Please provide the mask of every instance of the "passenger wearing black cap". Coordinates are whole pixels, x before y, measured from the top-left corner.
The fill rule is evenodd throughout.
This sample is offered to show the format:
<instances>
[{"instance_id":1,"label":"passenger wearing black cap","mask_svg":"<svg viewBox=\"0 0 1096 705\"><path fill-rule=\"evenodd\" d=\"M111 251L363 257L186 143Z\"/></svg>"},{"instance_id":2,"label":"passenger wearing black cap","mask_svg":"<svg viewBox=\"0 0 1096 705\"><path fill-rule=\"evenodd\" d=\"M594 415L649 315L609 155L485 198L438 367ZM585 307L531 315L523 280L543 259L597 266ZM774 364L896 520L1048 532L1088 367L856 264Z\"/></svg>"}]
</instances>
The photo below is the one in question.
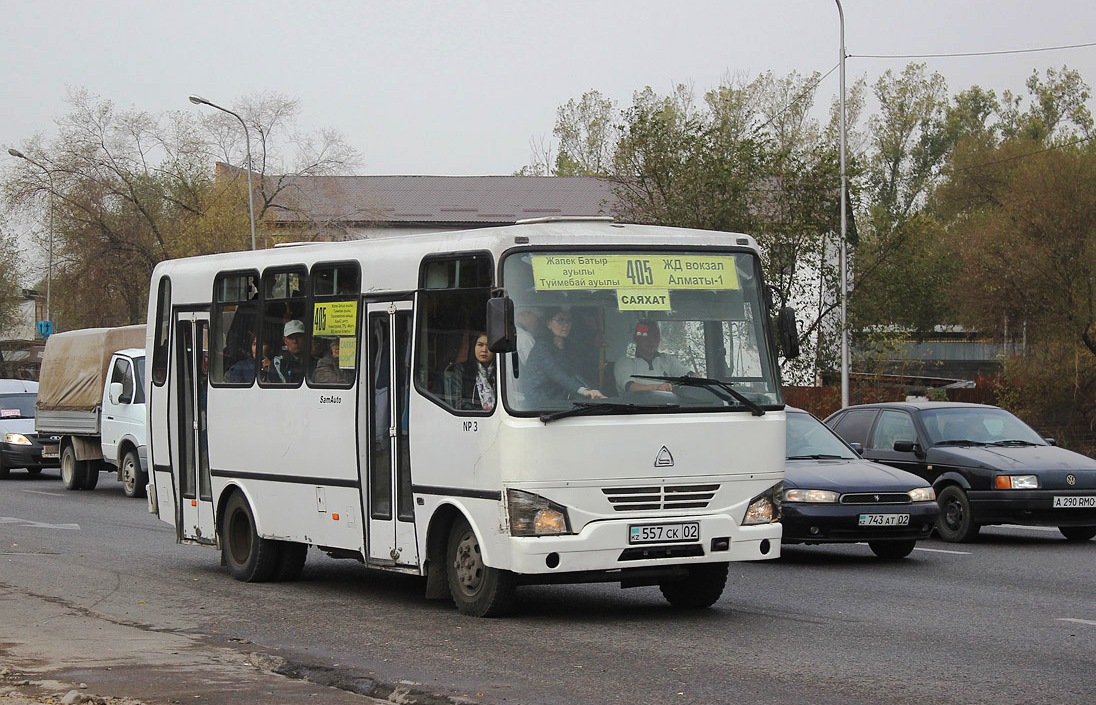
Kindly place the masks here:
<instances>
[{"instance_id":1,"label":"passenger wearing black cap","mask_svg":"<svg viewBox=\"0 0 1096 705\"><path fill-rule=\"evenodd\" d=\"M672 383L657 380L638 378L633 375L643 375L677 377L688 376L694 374L685 365L672 356L658 351L661 340L658 322L643 320L637 323L633 337L636 353L623 357L614 364L614 374L620 393L636 393L646 391L672 391Z\"/></svg>"}]
</instances>

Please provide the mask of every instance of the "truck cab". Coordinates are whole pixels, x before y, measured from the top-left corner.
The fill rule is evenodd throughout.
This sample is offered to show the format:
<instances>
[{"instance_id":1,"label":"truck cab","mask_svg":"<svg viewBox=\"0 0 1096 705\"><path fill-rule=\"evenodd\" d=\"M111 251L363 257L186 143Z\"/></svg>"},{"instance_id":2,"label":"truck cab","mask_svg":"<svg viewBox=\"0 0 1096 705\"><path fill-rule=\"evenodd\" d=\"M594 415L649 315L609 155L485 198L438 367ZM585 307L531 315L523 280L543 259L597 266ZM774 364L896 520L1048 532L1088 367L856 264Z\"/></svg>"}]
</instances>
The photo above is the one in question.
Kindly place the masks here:
<instances>
[{"instance_id":1,"label":"truck cab","mask_svg":"<svg viewBox=\"0 0 1096 705\"><path fill-rule=\"evenodd\" d=\"M141 348L128 348L116 352L112 355L103 392L101 419L101 443L103 460L117 469L118 478L123 484L126 495L131 497L144 496L147 480L146 409L144 394L144 372L145 350Z\"/></svg>"}]
</instances>

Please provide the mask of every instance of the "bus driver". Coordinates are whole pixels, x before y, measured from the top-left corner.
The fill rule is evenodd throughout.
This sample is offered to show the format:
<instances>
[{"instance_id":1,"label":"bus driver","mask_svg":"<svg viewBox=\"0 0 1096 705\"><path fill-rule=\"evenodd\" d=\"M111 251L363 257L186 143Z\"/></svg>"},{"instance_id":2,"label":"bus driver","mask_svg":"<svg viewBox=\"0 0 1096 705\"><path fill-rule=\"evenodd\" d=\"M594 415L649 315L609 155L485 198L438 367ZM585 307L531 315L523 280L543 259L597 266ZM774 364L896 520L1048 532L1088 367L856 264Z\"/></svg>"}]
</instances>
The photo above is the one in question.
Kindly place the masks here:
<instances>
[{"instance_id":1,"label":"bus driver","mask_svg":"<svg viewBox=\"0 0 1096 705\"><path fill-rule=\"evenodd\" d=\"M647 320L640 320L636 325L633 338L636 352L615 362L614 371L618 391L623 394L647 391L672 391L672 384L666 381L638 378L633 375L667 376L672 377L690 376L694 373L672 356L658 351L661 339L658 323Z\"/></svg>"}]
</instances>

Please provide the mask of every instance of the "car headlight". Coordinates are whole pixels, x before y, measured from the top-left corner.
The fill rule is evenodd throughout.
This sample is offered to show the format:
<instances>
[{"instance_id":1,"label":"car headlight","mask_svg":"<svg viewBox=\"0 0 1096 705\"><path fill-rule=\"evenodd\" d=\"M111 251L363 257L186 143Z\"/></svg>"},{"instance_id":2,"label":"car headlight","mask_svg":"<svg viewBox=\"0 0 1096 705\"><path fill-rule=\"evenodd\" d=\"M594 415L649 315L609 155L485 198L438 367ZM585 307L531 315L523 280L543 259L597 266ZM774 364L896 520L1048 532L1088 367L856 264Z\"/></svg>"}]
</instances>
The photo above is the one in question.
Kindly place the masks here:
<instances>
[{"instance_id":1,"label":"car headlight","mask_svg":"<svg viewBox=\"0 0 1096 705\"><path fill-rule=\"evenodd\" d=\"M784 492L784 501L790 502L811 503L837 503L840 497L839 493L834 491L814 489L789 489Z\"/></svg>"},{"instance_id":2,"label":"car headlight","mask_svg":"<svg viewBox=\"0 0 1096 705\"><path fill-rule=\"evenodd\" d=\"M923 487L910 490L909 494L911 502L935 501L936 497L934 489L930 487Z\"/></svg>"},{"instance_id":3,"label":"car headlight","mask_svg":"<svg viewBox=\"0 0 1096 705\"><path fill-rule=\"evenodd\" d=\"M519 490L507 489L507 503L511 536L538 536L571 534L567 513L564 507L536 494Z\"/></svg>"},{"instance_id":4,"label":"car headlight","mask_svg":"<svg viewBox=\"0 0 1096 705\"><path fill-rule=\"evenodd\" d=\"M760 495L754 498L748 506L741 525L752 525L773 523L779 521L781 517L780 505L783 492L783 483L779 482Z\"/></svg>"},{"instance_id":5,"label":"car headlight","mask_svg":"<svg viewBox=\"0 0 1096 705\"><path fill-rule=\"evenodd\" d=\"M1038 477L1035 475L998 475L995 479L995 485L996 489L1019 489L1023 490L1038 489Z\"/></svg>"},{"instance_id":6,"label":"car headlight","mask_svg":"<svg viewBox=\"0 0 1096 705\"><path fill-rule=\"evenodd\" d=\"M17 433L5 433L4 440L6 443L16 445L32 445L32 443L25 435Z\"/></svg>"}]
</instances>

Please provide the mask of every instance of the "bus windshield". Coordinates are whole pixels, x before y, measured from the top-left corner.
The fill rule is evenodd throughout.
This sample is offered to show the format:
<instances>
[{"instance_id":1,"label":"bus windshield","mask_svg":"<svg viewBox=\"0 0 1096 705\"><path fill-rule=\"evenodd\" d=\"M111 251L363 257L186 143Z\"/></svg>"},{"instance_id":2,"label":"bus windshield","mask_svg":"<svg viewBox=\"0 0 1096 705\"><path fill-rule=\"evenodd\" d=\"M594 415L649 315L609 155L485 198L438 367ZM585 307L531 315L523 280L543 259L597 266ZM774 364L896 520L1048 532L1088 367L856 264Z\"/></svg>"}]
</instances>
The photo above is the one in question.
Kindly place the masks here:
<instances>
[{"instance_id":1,"label":"bus windshield","mask_svg":"<svg viewBox=\"0 0 1096 705\"><path fill-rule=\"evenodd\" d=\"M505 401L512 411L544 415L589 404L606 405L599 413L621 413L677 411L751 410L783 404L763 299L759 263L753 252L551 250L514 252L502 260L502 285L514 302L518 349L505 357Z\"/></svg>"}]
</instances>

